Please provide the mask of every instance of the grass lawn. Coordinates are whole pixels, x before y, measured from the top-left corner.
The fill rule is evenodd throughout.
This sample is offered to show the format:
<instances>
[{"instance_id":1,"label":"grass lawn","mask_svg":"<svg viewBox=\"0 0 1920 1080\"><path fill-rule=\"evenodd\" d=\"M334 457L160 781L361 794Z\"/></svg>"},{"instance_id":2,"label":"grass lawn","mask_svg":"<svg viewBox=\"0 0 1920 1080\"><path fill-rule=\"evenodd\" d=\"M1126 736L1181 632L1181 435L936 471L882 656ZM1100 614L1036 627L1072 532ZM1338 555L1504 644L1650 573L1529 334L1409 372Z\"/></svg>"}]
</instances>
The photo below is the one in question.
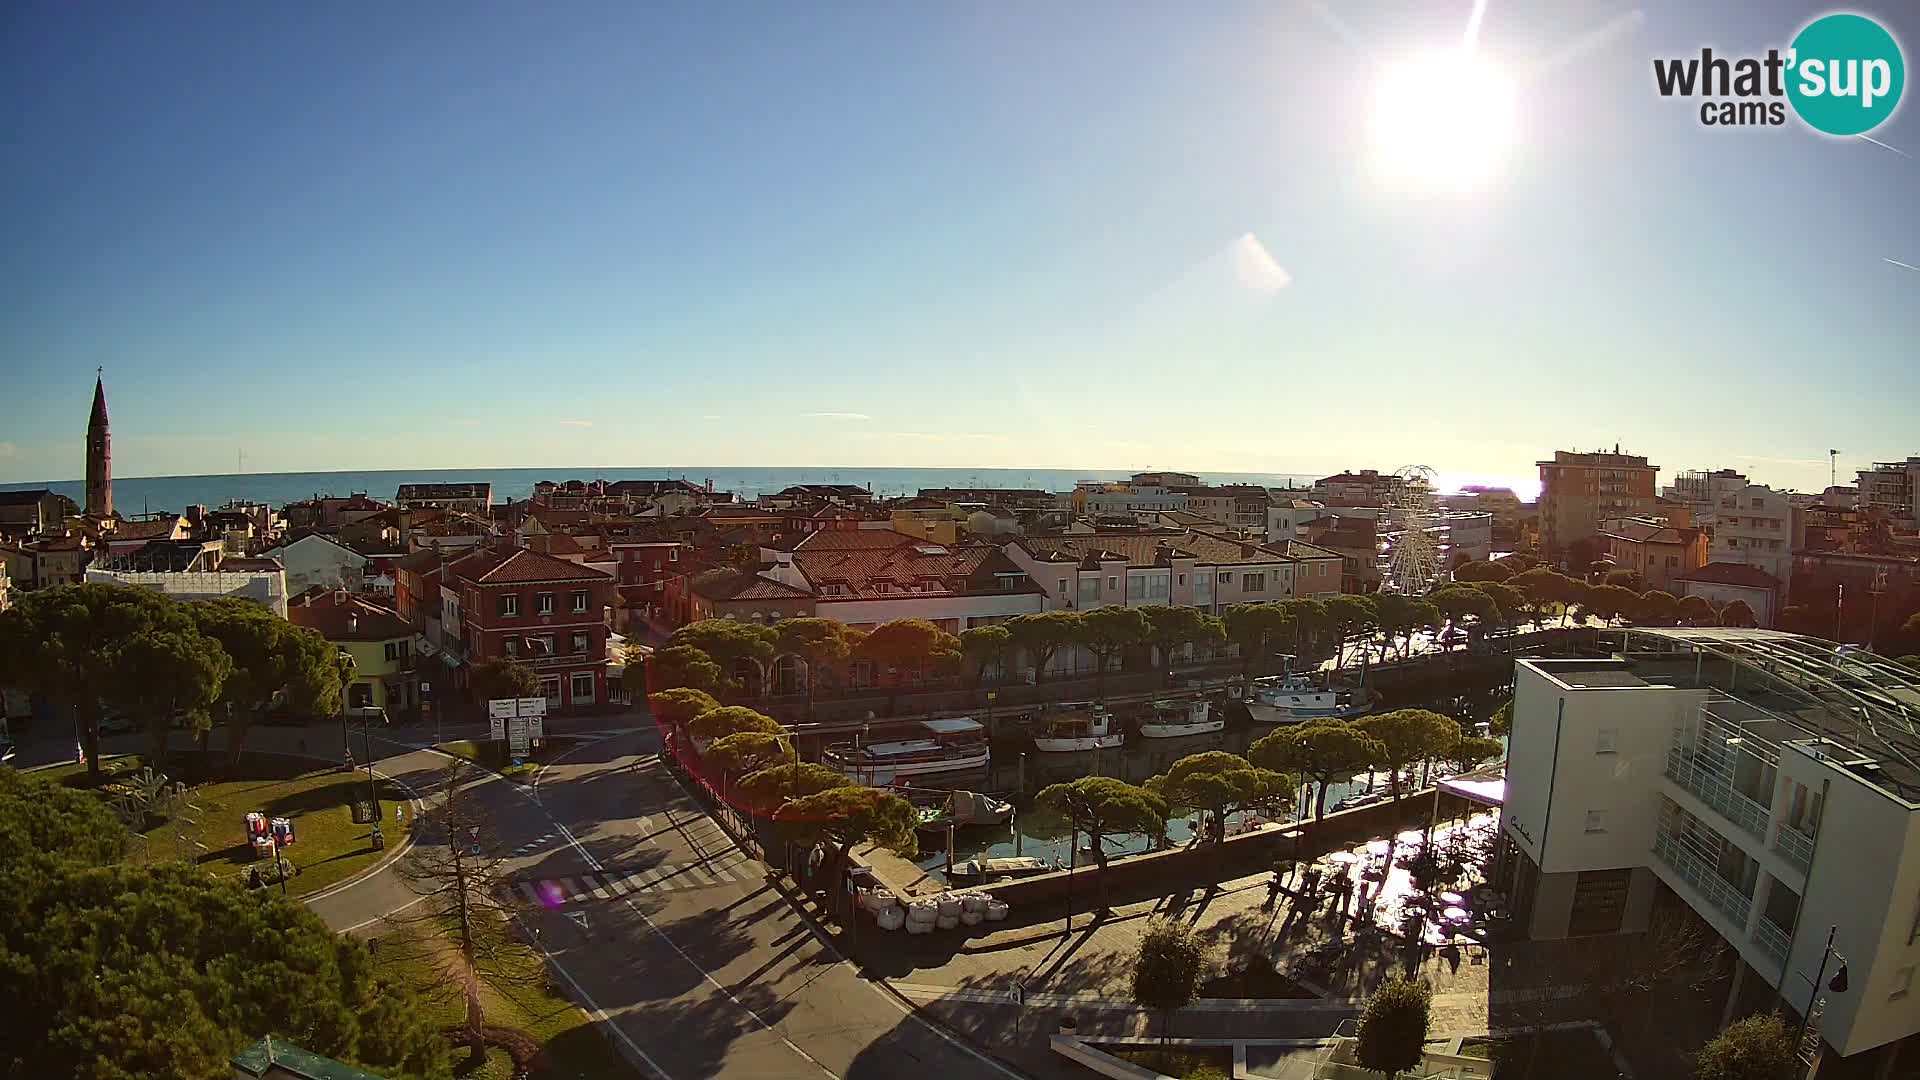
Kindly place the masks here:
<instances>
[{"instance_id":1,"label":"grass lawn","mask_svg":"<svg viewBox=\"0 0 1920 1080\"><path fill-rule=\"evenodd\" d=\"M623 1058L593 1020L572 1003L541 988L544 963L536 954L529 953L527 974L533 985L514 988L509 995L483 983L483 1007L487 1025L521 1029L543 1047L533 1066L533 1077L563 1078L588 1077L640 1080L644 1075ZM447 993L445 981L419 956L418 937L400 938L425 932L418 926L395 931L395 937L382 941L375 956L380 976L414 987L419 994L429 1019L443 1026L461 1025L465 1021L464 1000L458 993ZM512 1074L511 1060L504 1050L490 1047L487 1063L467 1076L476 1080L507 1080ZM453 1051L456 1066L467 1058L465 1048Z\"/></svg>"},{"instance_id":2,"label":"grass lawn","mask_svg":"<svg viewBox=\"0 0 1920 1080\"><path fill-rule=\"evenodd\" d=\"M470 761L497 772L508 780L520 783L531 783L548 761L579 744L583 740L567 736L548 736L530 758L517 765L510 763L496 744L490 741L458 740L437 744L434 748L452 755Z\"/></svg>"},{"instance_id":3,"label":"grass lawn","mask_svg":"<svg viewBox=\"0 0 1920 1080\"><path fill-rule=\"evenodd\" d=\"M1459 1052L1463 1056L1491 1059L1495 1064L1493 1076L1497 1079L1550 1076L1560 1080L1619 1080L1621 1075L1609 1054L1592 1031L1582 1028L1488 1038L1464 1039Z\"/></svg>"},{"instance_id":4,"label":"grass lawn","mask_svg":"<svg viewBox=\"0 0 1920 1080\"><path fill-rule=\"evenodd\" d=\"M246 753L230 779L222 752L175 751L161 771L194 786L187 800L166 815L156 814L133 850L135 856L169 860L184 855L217 876L245 879L250 868L257 865L270 874L269 863L256 863L244 838L244 814L255 810L293 820L297 842L282 855L298 870L288 887L295 894L311 893L360 872L386 853L372 848L370 826L352 822L351 799L366 796L368 779L364 769L350 774L299 757ZM405 836L392 815L407 796L397 785L385 780L378 783L385 837L391 851ZM112 797L119 778L138 772L145 765L139 754L103 759L102 797ZM76 765L46 771L43 775L76 786L85 786L85 769Z\"/></svg>"}]
</instances>

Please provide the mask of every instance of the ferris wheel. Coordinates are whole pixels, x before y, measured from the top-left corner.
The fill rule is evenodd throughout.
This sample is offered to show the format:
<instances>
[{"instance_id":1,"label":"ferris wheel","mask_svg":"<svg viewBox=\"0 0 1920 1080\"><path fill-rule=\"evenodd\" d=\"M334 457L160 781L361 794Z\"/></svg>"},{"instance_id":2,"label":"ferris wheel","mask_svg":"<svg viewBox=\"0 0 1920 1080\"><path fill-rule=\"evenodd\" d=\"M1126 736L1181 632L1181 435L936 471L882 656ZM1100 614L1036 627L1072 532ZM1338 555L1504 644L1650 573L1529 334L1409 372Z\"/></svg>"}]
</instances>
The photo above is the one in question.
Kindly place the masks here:
<instances>
[{"instance_id":1,"label":"ferris wheel","mask_svg":"<svg viewBox=\"0 0 1920 1080\"><path fill-rule=\"evenodd\" d=\"M1423 595L1440 582L1442 565L1442 550L1437 528L1439 521L1437 502L1438 480L1433 470L1425 466L1408 466L1395 471L1396 479L1385 510L1385 537L1387 545L1383 558L1381 589L1408 595Z\"/></svg>"}]
</instances>

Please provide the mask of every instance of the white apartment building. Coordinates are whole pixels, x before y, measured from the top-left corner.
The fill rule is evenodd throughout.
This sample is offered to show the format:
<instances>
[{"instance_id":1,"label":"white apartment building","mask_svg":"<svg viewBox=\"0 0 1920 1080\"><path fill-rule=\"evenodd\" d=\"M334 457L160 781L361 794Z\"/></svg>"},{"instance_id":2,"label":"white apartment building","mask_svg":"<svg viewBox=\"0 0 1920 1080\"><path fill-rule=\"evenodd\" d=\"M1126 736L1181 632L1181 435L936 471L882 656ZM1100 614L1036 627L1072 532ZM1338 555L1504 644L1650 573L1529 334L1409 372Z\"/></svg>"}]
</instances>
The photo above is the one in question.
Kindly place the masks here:
<instances>
[{"instance_id":1,"label":"white apartment building","mask_svg":"<svg viewBox=\"0 0 1920 1080\"><path fill-rule=\"evenodd\" d=\"M284 571L208 572L125 571L90 568L85 573L85 582L144 588L179 601L232 597L253 600L284 618L289 611L288 581Z\"/></svg>"},{"instance_id":2,"label":"white apartment building","mask_svg":"<svg viewBox=\"0 0 1920 1080\"><path fill-rule=\"evenodd\" d=\"M1689 506L1693 513L1693 524L1703 525L1717 522L1716 513L1725 498L1737 494L1751 484L1746 474L1730 469L1710 470L1690 470L1679 473L1673 483L1662 488L1660 493L1663 498Z\"/></svg>"},{"instance_id":3,"label":"white apartment building","mask_svg":"<svg viewBox=\"0 0 1920 1080\"><path fill-rule=\"evenodd\" d=\"M1189 606L1216 613L1233 604L1277 600L1296 595L1339 591L1340 561L1338 554L1298 542L1289 547L1235 540L1192 531L1184 533L1129 533L1021 538L1005 546L1006 555L1046 592L1048 610L1090 610L1104 606Z\"/></svg>"},{"instance_id":4,"label":"white apartment building","mask_svg":"<svg viewBox=\"0 0 1920 1080\"><path fill-rule=\"evenodd\" d=\"M1091 517L1131 517L1145 524L1146 514L1154 512L1189 511L1191 500L1189 494L1154 485L1128 483L1085 486L1073 494L1079 512Z\"/></svg>"},{"instance_id":5,"label":"white apartment building","mask_svg":"<svg viewBox=\"0 0 1920 1080\"><path fill-rule=\"evenodd\" d=\"M1719 493L1714 504L1714 532L1709 550L1709 562L1735 563L1756 567L1780 582L1784 596L1792 574L1796 511L1785 492L1778 492L1764 485L1747 485L1736 490Z\"/></svg>"},{"instance_id":6,"label":"white apartment building","mask_svg":"<svg viewBox=\"0 0 1920 1080\"><path fill-rule=\"evenodd\" d=\"M1717 931L1742 960L1740 980L1763 979L1795 1013L1808 1009L1830 929L1850 971L1846 992L1826 991L1818 1027L1828 1054L1851 1058L1849 1075L1912 1076L1920 1066L1920 675L1832 643L1774 631L1723 629L1625 630L1613 659L1519 660L1502 823L1502 872L1523 925L1537 938L1644 930L1657 893L1668 889Z\"/></svg>"},{"instance_id":7,"label":"white apartment building","mask_svg":"<svg viewBox=\"0 0 1920 1080\"><path fill-rule=\"evenodd\" d=\"M1880 510L1908 529L1920 529L1920 457L1909 457L1903 462L1876 462L1872 469L1858 471L1858 508L1862 510Z\"/></svg>"}]
</instances>

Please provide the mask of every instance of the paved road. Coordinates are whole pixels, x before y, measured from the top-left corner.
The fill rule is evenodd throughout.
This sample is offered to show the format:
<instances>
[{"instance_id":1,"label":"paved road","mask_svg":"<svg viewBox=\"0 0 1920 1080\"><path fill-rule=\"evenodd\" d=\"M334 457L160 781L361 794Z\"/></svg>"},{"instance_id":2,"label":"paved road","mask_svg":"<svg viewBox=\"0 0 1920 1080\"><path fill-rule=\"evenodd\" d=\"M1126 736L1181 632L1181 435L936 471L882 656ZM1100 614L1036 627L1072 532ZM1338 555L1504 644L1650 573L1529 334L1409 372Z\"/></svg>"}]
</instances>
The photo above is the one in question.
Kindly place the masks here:
<instances>
[{"instance_id":1,"label":"paved road","mask_svg":"<svg viewBox=\"0 0 1920 1080\"><path fill-rule=\"evenodd\" d=\"M496 807L506 845L520 851L508 864L519 896L539 896L528 919L575 996L606 1019L622 1048L657 1075L672 1078L902 1077L916 1074L1001 1080L1018 1075L932 1027L838 956L765 878L764 866L747 858L681 789L654 756L658 742L647 732L608 738L579 747L545 770L536 789L526 792L495 785L477 790Z\"/></svg>"}]
</instances>

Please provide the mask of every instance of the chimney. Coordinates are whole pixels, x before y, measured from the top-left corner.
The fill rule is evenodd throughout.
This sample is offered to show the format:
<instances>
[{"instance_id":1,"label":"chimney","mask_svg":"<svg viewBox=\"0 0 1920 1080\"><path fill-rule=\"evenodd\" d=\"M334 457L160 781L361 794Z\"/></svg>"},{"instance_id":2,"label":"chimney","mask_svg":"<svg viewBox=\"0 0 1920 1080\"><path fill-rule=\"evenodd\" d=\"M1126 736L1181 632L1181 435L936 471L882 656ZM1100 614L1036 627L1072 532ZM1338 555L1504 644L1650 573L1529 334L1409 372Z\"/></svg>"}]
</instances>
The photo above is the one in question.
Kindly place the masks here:
<instances>
[{"instance_id":1,"label":"chimney","mask_svg":"<svg viewBox=\"0 0 1920 1080\"><path fill-rule=\"evenodd\" d=\"M1256 555L1257 550L1256 545L1249 543L1241 543L1241 553L1243 558L1250 559Z\"/></svg>"}]
</instances>

